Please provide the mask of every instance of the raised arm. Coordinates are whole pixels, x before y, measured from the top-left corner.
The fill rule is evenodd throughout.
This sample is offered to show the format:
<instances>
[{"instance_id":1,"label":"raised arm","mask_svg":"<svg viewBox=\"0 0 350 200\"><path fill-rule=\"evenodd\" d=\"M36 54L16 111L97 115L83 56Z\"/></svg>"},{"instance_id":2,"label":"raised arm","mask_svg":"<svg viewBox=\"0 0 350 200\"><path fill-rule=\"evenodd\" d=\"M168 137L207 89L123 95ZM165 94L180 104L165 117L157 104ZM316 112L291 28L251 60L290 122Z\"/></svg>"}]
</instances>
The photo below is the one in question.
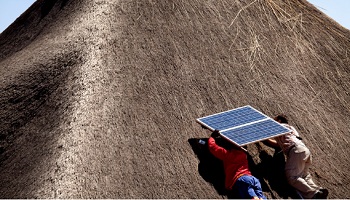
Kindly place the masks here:
<instances>
[{"instance_id":1,"label":"raised arm","mask_svg":"<svg viewBox=\"0 0 350 200\"><path fill-rule=\"evenodd\" d=\"M211 135L211 136L208 141L208 143L209 151L216 157L221 160L223 160L225 155L227 154L227 150L220 146L216 144L215 140L214 138L220 135L218 131L214 131Z\"/></svg>"},{"instance_id":2,"label":"raised arm","mask_svg":"<svg viewBox=\"0 0 350 200\"><path fill-rule=\"evenodd\" d=\"M275 138L271 138L269 139L268 139L262 142L264 143L264 144L273 148L278 148L279 146Z\"/></svg>"}]
</instances>

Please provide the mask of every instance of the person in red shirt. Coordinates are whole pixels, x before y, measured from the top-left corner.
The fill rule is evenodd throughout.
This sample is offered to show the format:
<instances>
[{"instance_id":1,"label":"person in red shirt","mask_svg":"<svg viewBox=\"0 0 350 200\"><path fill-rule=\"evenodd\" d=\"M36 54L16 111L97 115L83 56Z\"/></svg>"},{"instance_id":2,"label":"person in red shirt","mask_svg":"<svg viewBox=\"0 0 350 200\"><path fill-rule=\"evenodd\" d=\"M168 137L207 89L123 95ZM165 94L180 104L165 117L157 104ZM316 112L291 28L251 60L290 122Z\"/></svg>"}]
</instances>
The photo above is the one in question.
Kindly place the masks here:
<instances>
[{"instance_id":1,"label":"person in red shirt","mask_svg":"<svg viewBox=\"0 0 350 200\"><path fill-rule=\"evenodd\" d=\"M260 182L257 178L253 176L248 166L248 161L246 153L243 150L236 147L232 144L224 146L226 147L219 146L214 139L220 136L219 130L215 130L211 135L208 141L209 150L212 154L223 162L224 169L225 173L225 188L228 190L237 190L239 197L243 199L267 199L263 194Z\"/></svg>"}]
</instances>

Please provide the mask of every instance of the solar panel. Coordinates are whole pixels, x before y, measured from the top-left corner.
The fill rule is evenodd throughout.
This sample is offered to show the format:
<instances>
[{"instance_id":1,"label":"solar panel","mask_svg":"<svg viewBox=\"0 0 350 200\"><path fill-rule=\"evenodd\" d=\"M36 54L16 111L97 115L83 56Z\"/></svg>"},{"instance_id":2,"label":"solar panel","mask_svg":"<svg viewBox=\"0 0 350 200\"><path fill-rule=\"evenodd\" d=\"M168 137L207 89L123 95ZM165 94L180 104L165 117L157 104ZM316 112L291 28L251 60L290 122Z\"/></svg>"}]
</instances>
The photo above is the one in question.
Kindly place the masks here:
<instances>
[{"instance_id":1,"label":"solar panel","mask_svg":"<svg viewBox=\"0 0 350 200\"><path fill-rule=\"evenodd\" d=\"M244 146L248 144L254 143L291 132L292 131L254 108L248 105L242 107L211 115L205 117L199 118L196 121L202 125L213 131L218 130L222 136L239 146Z\"/></svg>"}]
</instances>

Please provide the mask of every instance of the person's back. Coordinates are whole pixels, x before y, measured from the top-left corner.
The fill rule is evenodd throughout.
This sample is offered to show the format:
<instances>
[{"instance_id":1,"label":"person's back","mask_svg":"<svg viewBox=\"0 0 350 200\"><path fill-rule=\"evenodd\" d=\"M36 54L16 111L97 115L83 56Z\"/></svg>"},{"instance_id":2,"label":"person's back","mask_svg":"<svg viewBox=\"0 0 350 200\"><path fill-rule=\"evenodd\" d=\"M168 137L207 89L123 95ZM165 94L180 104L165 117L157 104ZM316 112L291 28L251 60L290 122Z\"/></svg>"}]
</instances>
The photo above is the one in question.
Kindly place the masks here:
<instances>
[{"instance_id":1,"label":"person's back","mask_svg":"<svg viewBox=\"0 0 350 200\"><path fill-rule=\"evenodd\" d=\"M239 195L242 199L266 199L262 192L261 185L258 179L253 176L252 175L249 169L247 155L243 150L234 148L232 145L226 145L225 144L226 148L219 146L216 142L214 138L220 135L218 131L214 131L208 141L209 150L214 156L223 161L223 163L225 174L225 185L226 189L231 190L235 190Z\"/></svg>"},{"instance_id":2,"label":"person's back","mask_svg":"<svg viewBox=\"0 0 350 200\"><path fill-rule=\"evenodd\" d=\"M232 187L235 182L240 176L245 175L251 175L251 173L248 166L248 162L246 153L241 150L238 150L233 148L228 150L217 145L214 138L210 137L208 141L209 150L213 155L221 160L222 160L225 172L225 185L226 189L232 189Z\"/></svg>"}]
</instances>

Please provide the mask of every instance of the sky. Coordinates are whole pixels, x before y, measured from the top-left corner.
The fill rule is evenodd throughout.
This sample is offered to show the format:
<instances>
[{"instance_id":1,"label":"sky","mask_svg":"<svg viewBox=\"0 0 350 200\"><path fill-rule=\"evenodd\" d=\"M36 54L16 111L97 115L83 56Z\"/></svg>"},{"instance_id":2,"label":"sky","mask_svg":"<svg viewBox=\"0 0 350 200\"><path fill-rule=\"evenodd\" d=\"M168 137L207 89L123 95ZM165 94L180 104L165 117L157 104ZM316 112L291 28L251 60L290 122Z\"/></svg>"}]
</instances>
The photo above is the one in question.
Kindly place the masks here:
<instances>
[{"instance_id":1,"label":"sky","mask_svg":"<svg viewBox=\"0 0 350 200\"><path fill-rule=\"evenodd\" d=\"M3 31L11 24L25 11L37 0L0 0L0 33Z\"/></svg>"},{"instance_id":2,"label":"sky","mask_svg":"<svg viewBox=\"0 0 350 200\"><path fill-rule=\"evenodd\" d=\"M350 0L307 0L311 3L321 11L333 19L346 28L350 30ZM37 0L0 0L0 33L3 31L11 24L26 10Z\"/></svg>"},{"instance_id":3,"label":"sky","mask_svg":"<svg viewBox=\"0 0 350 200\"><path fill-rule=\"evenodd\" d=\"M344 27L350 30L350 0L306 0L309 2L322 12L324 13L337 22Z\"/></svg>"}]
</instances>

